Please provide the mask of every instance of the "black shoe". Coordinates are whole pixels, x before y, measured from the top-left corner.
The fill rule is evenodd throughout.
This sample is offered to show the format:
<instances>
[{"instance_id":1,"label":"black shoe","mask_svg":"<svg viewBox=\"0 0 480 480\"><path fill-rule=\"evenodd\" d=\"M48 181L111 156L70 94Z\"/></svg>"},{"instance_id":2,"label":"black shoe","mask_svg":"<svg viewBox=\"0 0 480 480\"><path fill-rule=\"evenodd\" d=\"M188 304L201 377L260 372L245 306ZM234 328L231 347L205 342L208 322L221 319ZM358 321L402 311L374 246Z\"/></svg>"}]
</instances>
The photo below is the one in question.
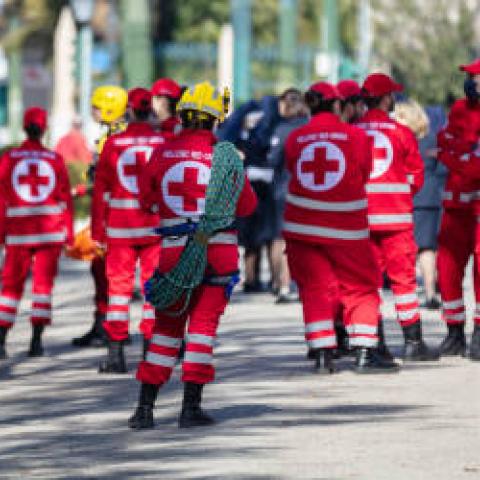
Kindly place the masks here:
<instances>
[{"instance_id":1,"label":"black shoe","mask_svg":"<svg viewBox=\"0 0 480 480\"><path fill-rule=\"evenodd\" d=\"M315 373L320 374L334 374L335 370L333 361L334 349L316 349L315 352L315 358L314 356L315 362L314 369Z\"/></svg>"},{"instance_id":2,"label":"black shoe","mask_svg":"<svg viewBox=\"0 0 480 480\"><path fill-rule=\"evenodd\" d=\"M5 327L0 327L0 360L2 360L8 358L8 357L5 345L6 343L6 338L8 331L9 330Z\"/></svg>"},{"instance_id":3,"label":"black shoe","mask_svg":"<svg viewBox=\"0 0 480 480\"><path fill-rule=\"evenodd\" d=\"M335 324L335 330L337 341L337 347L333 353L333 359L339 359L352 353L352 351L349 346L349 339L348 334L343 324Z\"/></svg>"},{"instance_id":4,"label":"black shoe","mask_svg":"<svg viewBox=\"0 0 480 480\"><path fill-rule=\"evenodd\" d=\"M133 429L139 430L140 429L149 429L154 427L153 414L153 410L159 387L160 386L142 383L139 398L139 403L134 413L128 421L128 426Z\"/></svg>"},{"instance_id":5,"label":"black shoe","mask_svg":"<svg viewBox=\"0 0 480 480\"><path fill-rule=\"evenodd\" d=\"M404 361L438 361L440 356L439 350L428 347L424 341L423 342L421 327L421 321L416 321L418 322L402 328L405 340L405 344L403 357Z\"/></svg>"},{"instance_id":6,"label":"black shoe","mask_svg":"<svg viewBox=\"0 0 480 480\"><path fill-rule=\"evenodd\" d=\"M297 295L293 293L279 293L274 303L278 305L283 304L288 304L297 303L298 301L298 295Z\"/></svg>"},{"instance_id":7,"label":"black shoe","mask_svg":"<svg viewBox=\"0 0 480 480\"><path fill-rule=\"evenodd\" d=\"M464 323L454 324L447 325L448 330L448 334L442 342L439 348L441 356L466 356L466 351L467 347L465 335L464 330Z\"/></svg>"},{"instance_id":8,"label":"black shoe","mask_svg":"<svg viewBox=\"0 0 480 480\"><path fill-rule=\"evenodd\" d=\"M102 361L99 366L99 373L118 373L120 374L127 373L127 370L125 358L123 350L123 343L120 341L110 341L108 349L108 355L107 359Z\"/></svg>"},{"instance_id":9,"label":"black shoe","mask_svg":"<svg viewBox=\"0 0 480 480\"><path fill-rule=\"evenodd\" d=\"M78 347L103 347L108 345L108 340L105 331L103 327L103 322L105 318L105 314L96 313L95 315L94 322L90 330L82 336L72 339L72 345Z\"/></svg>"},{"instance_id":10,"label":"black shoe","mask_svg":"<svg viewBox=\"0 0 480 480\"><path fill-rule=\"evenodd\" d=\"M203 385L189 382L184 383L184 397L181 414L179 418L179 428L186 428L212 425L214 422L213 418L201 409L201 398L203 387Z\"/></svg>"},{"instance_id":11,"label":"black shoe","mask_svg":"<svg viewBox=\"0 0 480 480\"><path fill-rule=\"evenodd\" d=\"M395 361L391 361L379 355L377 349L362 347L357 350L356 355L355 369L356 373L363 374L390 373L396 373L400 371L400 366Z\"/></svg>"},{"instance_id":12,"label":"black shoe","mask_svg":"<svg viewBox=\"0 0 480 480\"><path fill-rule=\"evenodd\" d=\"M471 340L470 349L470 359L476 361L480 361L480 325L475 325Z\"/></svg>"},{"instance_id":13,"label":"black shoe","mask_svg":"<svg viewBox=\"0 0 480 480\"><path fill-rule=\"evenodd\" d=\"M316 349L310 348L309 347L307 351L306 358L309 360L315 360L316 358Z\"/></svg>"},{"instance_id":14,"label":"black shoe","mask_svg":"<svg viewBox=\"0 0 480 480\"><path fill-rule=\"evenodd\" d=\"M433 298L428 299L419 306L423 308L430 310L436 310L440 309L441 305L441 302L435 297L431 297Z\"/></svg>"},{"instance_id":15,"label":"black shoe","mask_svg":"<svg viewBox=\"0 0 480 480\"><path fill-rule=\"evenodd\" d=\"M38 357L43 356L44 352L42 344L42 334L44 329L44 325L33 325L32 336L28 353L28 357Z\"/></svg>"}]
</instances>

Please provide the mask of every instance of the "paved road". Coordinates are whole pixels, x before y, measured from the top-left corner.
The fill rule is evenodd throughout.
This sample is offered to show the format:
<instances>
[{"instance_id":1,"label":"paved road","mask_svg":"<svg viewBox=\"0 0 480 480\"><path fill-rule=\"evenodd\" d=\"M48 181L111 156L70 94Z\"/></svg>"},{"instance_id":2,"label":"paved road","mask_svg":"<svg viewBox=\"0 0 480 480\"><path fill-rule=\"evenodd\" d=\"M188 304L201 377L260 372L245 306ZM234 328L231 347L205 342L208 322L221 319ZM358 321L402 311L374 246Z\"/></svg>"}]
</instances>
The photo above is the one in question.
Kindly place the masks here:
<instances>
[{"instance_id":1,"label":"paved road","mask_svg":"<svg viewBox=\"0 0 480 480\"><path fill-rule=\"evenodd\" d=\"M98 350L78 351L69 346L69 338L83 331L90 320L92 287L84 264L64 262L55 297L55 326L46 334L47 356L36 360L26 358L29 330L27 323L28 302L23 303L18 325L9 338L9 359L0 366L0 479L203 479L434 480L480 479L480 401L479 365L462 359L447 359L437 363L407 366L398 376L355 376L348 361L341 361L339 374L328 378L315 376L305 357L299 306L275 306L270 296L235 297L222 324L217 351L218 382L206 388L205 404L218 422L214 428L178 431L176 421L181 399L181 386L177 375L160 394L156 411L157 425L153 431L134 432L127 430L126 421L136 403L137 387L133 374L141 349L140 337L136 336L128 351L131 376L98 376L96 367L102 352ZM427 338L432 342L440 342L444 328L435 314L425 316ZM388 324L388 339L395 351L401 345L400 330L391 320ZM387 298L386 313L392 319L391 303ZM138 319L139 305L133 305Z\"/></svg>"}]
</instances>

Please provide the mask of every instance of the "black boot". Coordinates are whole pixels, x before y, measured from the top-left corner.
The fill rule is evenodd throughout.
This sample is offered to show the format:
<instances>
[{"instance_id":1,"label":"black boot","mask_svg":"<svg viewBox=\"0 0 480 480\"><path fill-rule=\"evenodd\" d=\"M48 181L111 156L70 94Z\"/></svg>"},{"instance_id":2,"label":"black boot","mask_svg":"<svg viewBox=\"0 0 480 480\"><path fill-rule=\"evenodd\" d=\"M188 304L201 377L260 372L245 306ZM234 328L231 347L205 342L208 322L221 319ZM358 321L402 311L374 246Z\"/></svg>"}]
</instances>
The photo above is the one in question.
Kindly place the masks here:
<instances>
[{"instance_id":1,"label":"black boot","mask_svg":"<svg viewBox=\"0 0 480 480\"><path fill-rule=\"evenodd\" d=\"M8 356L6 350L6 345L5 347L7 332L8 334L8 329L5 327L0 327L0 360L8 358Z\"/></svg>"},{"instance_id":2,"label":"black boot","mask_svg":"<svg viewBox=\"0 0 480 480\"><path fill-rule=\"evenodd\" d=\"M418 321L413 324L402 328L405 340L404 355L404 361L435 361L439 359L439 350L431 348L427 346L422 337L421 322Z\"/></svg>"},{"instance_id":3,"label":"black boot","mask_svg":"<svg viewBox=\"0 0 480 480\"><path fill-rule=\"evenodd\" d=\"M389 373L395 373L400 370L400 366L394 361L381 356L376 348L370 348L362 347L356 350L355 372L362 374Z\"/></svg>"},{"instance_id":4,"label":"black boot","mask_svg":"<svg viewBox=\"0 0 480 480\"><path fill-rule=\"evenodd\" d=\"M480 361L480 325L476 324L472 335L470 347L470 359L476 361Z\"/></svg>"},{"instance_id":5,"label":"black boot","mask_svg":"<svg viewBox=\"0 0 480 480\"><path fill-rule=\"evenodd\" d=\"M333 374L335 371L333 360L334 354L334 349L315 349L315 362L314 369L316 373L321 374Z\"/></svg>"},{"instance_id":6,"label":"black boot","mask_svg":"<svg viewBox=\"0 0 480 480\"><path fill-rule=\"evenodd\" d=\"M103 323L105 319L105 315L96 311L94 319L94 322L90 330L82 336L72 339L72 345L78 347L102 347L108 344L107 336L103 327Z\"/></svg>"},{"instance_id":7,"label":"black boot","mask_svg":"<svg viewBox=\"0 0 480 480\"><path fill-rule=\"evenodd\" d=\"M123 342L119 341L110 341L108 348L108 355L107 359L101 362L99 366L99 373L127 373L126 363L123 348Z\"/></svg>"},{"instance_id":8,"label":"black boot","mask_svg":"<svg viewBox=\"0 0 480 480\"><path fill-rule=\"evenodd\" d=\"M153 416L153 410L159 387L159 386L150 384L142 383L140 391L139 402L135 411L128 421L128 426L132 429L149 429L154 427Z\"/></svg>"},{"instance_id":9,"label":"black boot","mask_svg":"<svg viewBox=\"0 0 480 480\"><path fill-rule=\"evenodd\" d=\"M43 356L44 351L42 344L42 334L44 329L44 325L34 325L32 329L32 335L30 344L30 348L28 352L28 357L36 357Z\"/></svg>"},{"instance_id":10,"label":"black boot","mask_svg":"<svg viewBox=\"0 0 480 480\"><path fill-rule=\"evenodd\" d=\"M387 345L385 338L383 321L380 319L378 326L378 344L376 348L378 355L388 362L394 362L394 358Z\"/></svg>"},{"instance_id":11,"label":"black boot","mask_svg":"<svg viewBox=\"0 0 480 480\"><path fill-rule=\"evenodd\" d=\"M337 347L334 352L334 358L338 359L351 353L348 342L349 340L348 334L343 324L335 324L335 330L337 341Z\"/></svg>"},{"instance_id":12,"label":"black boot","mask_svg":"<svg viewBox=\"0 0 480 480\"><path fill-rule=\"evenodd\" d=\"M464 330L464 323L457 324L451 324L447 325L448 331L447 335L441 344L439 348L441 356L466 356L466 348L467 348L465 335Z\"/></svg>"},{"instance_id":13,"label":"black boot","mask_svg":"<svg viewBox=\"0 0 480 480\"><path fill-rule=\"evenodd\" d=\"M201 409L201 396L204 385L187 382L184 385L184 396L182 410L179 419L179 428L187 428L201 426L208 426L214 423L213 419Z\"/></svg>"}]
</instances>

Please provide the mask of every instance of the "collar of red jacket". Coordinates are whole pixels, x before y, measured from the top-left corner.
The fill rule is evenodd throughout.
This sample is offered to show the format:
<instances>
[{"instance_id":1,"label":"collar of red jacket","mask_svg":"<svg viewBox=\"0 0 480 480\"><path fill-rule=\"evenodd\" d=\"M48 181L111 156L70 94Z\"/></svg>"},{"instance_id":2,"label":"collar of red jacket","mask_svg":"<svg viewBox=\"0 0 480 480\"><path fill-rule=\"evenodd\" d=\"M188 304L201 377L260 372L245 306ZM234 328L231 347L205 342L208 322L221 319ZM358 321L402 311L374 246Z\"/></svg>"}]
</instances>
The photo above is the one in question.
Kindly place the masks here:
<instances>
[{"instance_id":1,"label":"collar of red jacket","mask_svg":"<svg viewBox=\"0 0 480 480\"><path fill-rule=\"evenodd\" d=\"M365 114L360 120L360 122L367 121L375 120L380 121L392 121L392 120L388 114L384 111L380 109L374 109L368 110Z\"/></svg>"},{"instance_id":2,"label":"collar of red jacket","mask_svg":"<svg viewBox=\"0 0 480 480\"><path fill-rule=\"evenodd\" d=\"M311 117L311 122L316 123L323 123L321 124L329 123L327 124L336 123L340 123L340 118L336 115L330 112L321 112Z\"/></svg>"},{"instance_id":3,"label":"collar of red jacket","mask_svg":"<svg viewBox=\"0 0 480 480\"><path fill-rule=\"evenodd\" d=\"M212 145L217 142L215 135L210 130L194 129L187 129L183 128L176 137L183 138L194 138L203 141Z\"/></svg>"},{"instance_id":4,"label":"collar of red jacket","mask_svg":"<svg viewBox=\"0 0 480 480\"><path fill-rule=\"evenodd\" d=\"M136 134L138 133L143 134L148 133L152 133L154 132L152 127L149 123L145 122L136 122L134 121L129 123L125 131L125 133L130 134Z\"/></svg>"},{"instance_id":5,"label":"collar of red jacket","mask_svg":"<svg viewBox=\"0 0 480 480\"><path fill-rule=\"evenodd\" d=\"M44 150L45 148L39 140L34 140L26 139L21 143L20 148L25 149L40 150Z\"/></svg>"},{"instance_id":6,"label":"collar of red jacket","mask_svg":"<svg viewBox=\"0 0 480 480\"><path fill-rule=\"evenodd\" d=\"M169 118L162 122L160 126L161 130L166 132L173 133L176 127L176 126L180 124L180 122L178 118L174 116Z\"/></svg>"}]
</instances>

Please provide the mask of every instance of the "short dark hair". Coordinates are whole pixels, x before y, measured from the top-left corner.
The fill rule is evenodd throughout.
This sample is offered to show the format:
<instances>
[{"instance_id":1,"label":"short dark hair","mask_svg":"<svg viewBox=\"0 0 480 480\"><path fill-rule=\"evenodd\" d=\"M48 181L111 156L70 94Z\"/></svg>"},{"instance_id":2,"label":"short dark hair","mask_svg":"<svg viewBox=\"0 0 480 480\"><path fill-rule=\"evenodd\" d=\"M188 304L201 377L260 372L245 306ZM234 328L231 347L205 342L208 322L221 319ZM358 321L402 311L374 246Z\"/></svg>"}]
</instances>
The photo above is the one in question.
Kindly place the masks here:
<instances>
[{"instance_id":1,"label":"short dark hair","mask_svg":"<svg viewBox=\"0 0 480 480\"><path fill-rule=\"evenodd\" d=\"M371 96L365 95L364 98L365 103L368 109L373 109L378 108L380 104L384 97L385 96Z\"/></svg>"},{"instance_id":2,"label":"short dark hair","mask_svg":"<svg viewBox=\"0 0 480 480\"><path fill-rule=\"evenodd\" d=\"M215 124L216 118L212 115L194 110L182 110L179 115L182 123L182 126L187 129L204 130L213 130Z\"/></svg>"},{"instance_id":3,"label":"short dark hair","mask_svg":"<svg viewBox=\"0 0 480 480\"><path fill-rule=\"evenodd\" d=\"M141 121L146 121L149 119L150 115L150 110L141 110L133 109L133 112L136 120Z\"/></svg>"},{"instance_id":4,"label":"short dark hair","mask_svg":"<svg viewBox=\"0 0 480 480\"><path fill-rule=\"evenodd\" d=\"M43 134L43 130L40 126L35 123L31 123L27 125L26 125L24 129L26 133L28 138L32 140L37 140L41 138Z\"/></svg>"},{"instance_id":5,"label":"short dark hair","mask_svg":"<svg viewBox=\"0 0 480 480\"><path fill-rule=\"evenodd\" d=\"M323 112L333 112L333 107L337 99L324 99L323 95L319 93L312 90L308 90L305 94L305 103L309 109L312 115Z\"/></svg>"}]
</instances>

